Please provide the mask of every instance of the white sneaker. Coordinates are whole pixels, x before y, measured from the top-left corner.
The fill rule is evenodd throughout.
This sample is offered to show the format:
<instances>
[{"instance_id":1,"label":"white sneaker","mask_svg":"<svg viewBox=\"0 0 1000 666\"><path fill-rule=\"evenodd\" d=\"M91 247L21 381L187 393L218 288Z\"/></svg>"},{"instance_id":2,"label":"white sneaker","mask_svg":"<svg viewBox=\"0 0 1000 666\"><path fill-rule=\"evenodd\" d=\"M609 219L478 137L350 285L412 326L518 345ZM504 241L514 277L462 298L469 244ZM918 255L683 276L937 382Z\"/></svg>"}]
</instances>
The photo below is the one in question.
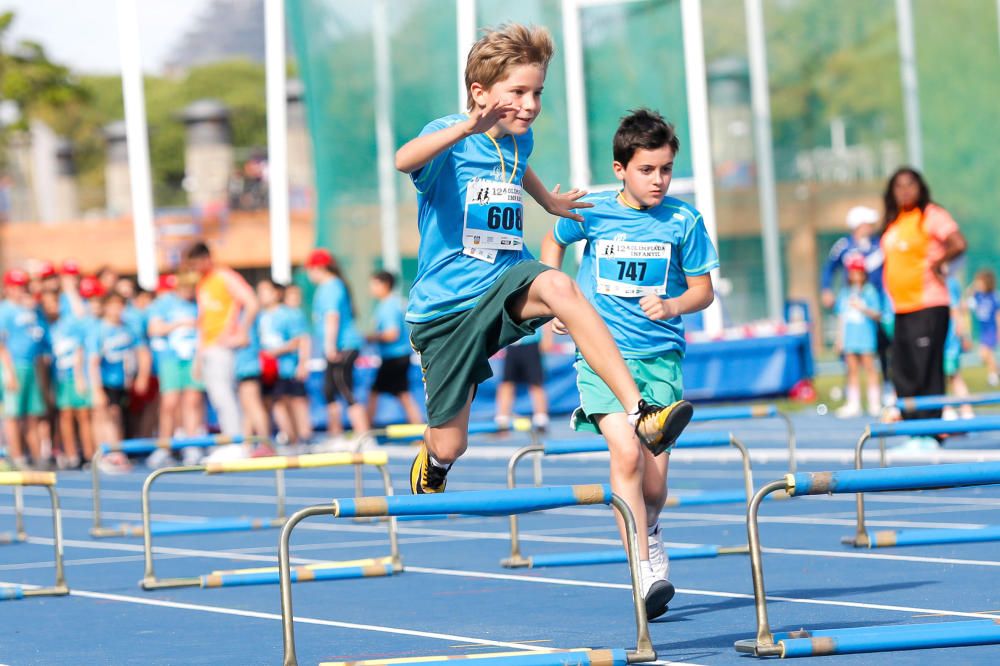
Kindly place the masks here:
<instances>
[{"instance_id":1,"label":"white sneaker","mask_svg":"<svg viewBox=\"0 0 1000 666\"><path fill-rule=\"evenodd\" d=\"M313 453L325 453L346 452L354 450L354 443L345 438L343 435L331 437L312 445L311 449Z\"/></svg>"},{"instance_id":2,"label":"white sneaker","mask_svg":"<svg viewBox=\"0 0 1000 666\"><path fill-rule=\"evenodd\" d=\"M891 448L890 451L897 454L918 454L935 452L939 451L941 447L937 440L931 437L911 437L903 444Z\"/></svg>"},{"instance_id":3,"label":"white sneaker","mask_svg":"<svg viewBox=\"0 0 1000 666\"><path fill-rule=\"evenodd\" d=\"M250 456L241 444L229 444L216 447L209 455L204 458L205 462L213 463L218 462L225 462L245 459Z\"/></svg>"},{"instance_id":4,"label":"white sneaker","mask_svg":"<svg viewBox=\"0 0 1000 666\"><path fill-rule=\"evenodd\" d=\"M145 464L148 469L155 470L170 466L175 465L176 461L169 450L164 448L158 448L146 458ZM184 451L191 450L190 446Z\"/></svg>"},{"instance_id":5,"label":"white sneaker","mask_svg":"<svg viewBox=\"0 0 1000 666\"><path fill-rule=\"evenodd\" d=\"M182 449L182 464L186 466L191 466L200 464L203 458L203 451L198 447L190 446Z\"/></svg>"},{"instance_id":6,"label":"white sneaker","mask_svg":"<svg viewBox=\"0 0 1000 666\"><path fill-rule=\"evenodd\" d=\"M1000 385L1000 376L996 373L990 372L987 377L987 382L990 386L995 387Z\"/></svg>"},{"instance_id":7,"label":"white sneaker","mask_svg":"<svg viewBox=\"0 0 1000 666\"><path fill-rule=\"evenodd\" d=\"M959 412L961 419L966 420L974 419L976 417L975 413L973 409L970 405L962 405L959 410Z\"/></svg>"},{"instance_id":8,"label":"white sneaker","mask_svg":"<svg viewBox=\"0 0 1000 666\"><path fill-rule=\"evenodd\" d=\"M370 452L378 449L378 443L375 437L369 433L364 433L355 439L354 444L354 452Z\"/></svg>"},{"instance_id":9,"label":"white sneaker","mask_svg":"<svg viewBox=\"0 0 1000 666\"><path fill-rule=\"evenodd\" d=\"M668 604L675 594L674 586L669 581L658 579L642 570L642 563L640 563L640 586L646 607L647 619L651 620L661 616L668 611Z\"/></svg>"},{"instance_id":10,"label":"white sneaker","mask_svg":"<svg viewBox=\"0 0 1000 666\"><path fill-rule=\"evenodd\" d=\"M835 410L835 415L839 418L852 418L861 416L861 409L859 404L853 403L848 403Z\"/></svg>"},{"instance_id":11,"label":"white sneaker","mask_svg":"<svg viewBox=\"0 0 1000 666\"><path fill-rule=\"evenodd\" d=\"M111 475L126 474L131 471L131 466L126 456L120 452L113 452L100 458L99 467L100 472L104 474Z\"/></svg>"},{"instance_id":12,"label":"white sneaker","mask_svg":"<svg viewBox=\"0 0 1000 666\"><path fill-rule=\"evenodd\" d=\"M950 406L945 406L942 410L942 414L941 419L948 421L953 421L958 420L959 416L958 412L954 407Z\"/></svg>"},{"instance_id":13,"label":"white sneaker","mask_svg":"<svg viewBox=\"0 0 1000 666\"><path fill-rule=\"evenodd\" d=\"M663 580L667 580L669 576L669 561L663 545L660 527L658 522L653 533L648 535L649 562L652 570L653 575L656 579Z\"/></svg>"}]
</instances>

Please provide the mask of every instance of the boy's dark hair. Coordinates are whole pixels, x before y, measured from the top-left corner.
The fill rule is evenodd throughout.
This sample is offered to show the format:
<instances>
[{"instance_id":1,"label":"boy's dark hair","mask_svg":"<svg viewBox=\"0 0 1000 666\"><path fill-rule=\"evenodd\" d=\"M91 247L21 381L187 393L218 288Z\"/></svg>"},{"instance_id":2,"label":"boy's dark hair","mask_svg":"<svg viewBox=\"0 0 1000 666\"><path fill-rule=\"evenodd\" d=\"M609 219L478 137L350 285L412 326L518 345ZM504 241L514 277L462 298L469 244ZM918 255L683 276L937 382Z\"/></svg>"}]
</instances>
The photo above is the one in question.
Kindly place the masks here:
<instances>
[{"instance_id":1,"label":"boy's dark hair","mask_svg":"<svg viewBox=\"0 0 1000 666\"><path fill-rule=\"evenodd\" d=\"M211 258L211 251L205 242L200 241L193 244L187 251L186 255L188 260L207 258Z\"/></svg>"},{"instance_id":2,"label":"boy's dark hair","mask_svg":"<svg viewBox=\"0 0 1000 666\"><path fill-rule=\"evenodd\" d=\"M989 269L981 269L976 273L975 277L979 279L983 282L984 290L987 292L992 292L996 291L996 277L994 272Z\"/></svg>"},{"instance_id":3,"label":"boy's dark hair","mask_svg":"<svg viewBox=\"0 0 1000 666\"><path fill-rule=\"evenodd\" d=\"M390 290L391 290L395 287L396 279L392 273L383 270L375 272L372 277L376 280L387 285Z\"/></svg>"},{"instance_id":4,"label":"boy's dark hair","mask_svg":"<svg viewBox=\"0 0 1000 666\"><path fill-rule=\"evenodd\" d=\"M116 301L120 302L123 305L125 305L126 301L125 297L118 293L114 291L110 291L103 296L100 300L102 305L107 305L109 302Z\"/></svg>"},{"instance_id":5,"label":"boy's dark hair","mask_svg":"<svg viewBox=\"0 0 1000 666\"><path fill-rule=\"evenodd\" d=\"M675 155L679 152L680 144L673 125L668 122L657 112L645 108L635 109L622 118L613 140L613 159L625 167L638 149L654 150L669 145Z\"/></svg>"},{"instance_id":6,"label":"boy's dark hair","mask_svg":"<svg viewBox=\"0 0 1000 666\"><path fill-rule=\"evenodd\" d=\"M286 286L280 283L269 277L263 279L259 281L259 284L266 284L270 286L276 290L279 296L283 296Z\"/></svg>"}]
</instances>

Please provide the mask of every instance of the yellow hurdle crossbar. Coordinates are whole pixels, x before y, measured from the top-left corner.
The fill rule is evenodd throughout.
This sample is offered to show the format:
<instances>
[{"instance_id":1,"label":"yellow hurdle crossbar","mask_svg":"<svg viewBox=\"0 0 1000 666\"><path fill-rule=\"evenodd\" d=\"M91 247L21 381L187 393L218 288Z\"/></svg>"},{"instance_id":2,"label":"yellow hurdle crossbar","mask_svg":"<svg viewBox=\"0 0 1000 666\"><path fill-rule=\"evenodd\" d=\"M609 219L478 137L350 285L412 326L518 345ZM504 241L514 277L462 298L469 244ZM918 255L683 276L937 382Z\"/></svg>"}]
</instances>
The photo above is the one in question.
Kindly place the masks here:
<instances>
[{"instance_id":1,"label":"yellow hurdle crossbar","mask_svg":"<svg viewBox=\"0 0 1000 666\"><path fill-rule=\"evenodd\" d=\"M56 474L52 472L26 471L9 471L7 472L0 472L0 485L9 486L54 486L56 483Z\"/></svg>"},{"instance_id":2,"label":"yellow hurdle crossbar","mask_svg":"<svg viewBox=\"0 0 1000 666\"><path fill-rule=\"evenodd\" d=\"M387 439L411 439L420 438L428 427L427 424L393 424L385 427L382 431ZM532 423L530 419L521 417L514 419L510 429L517 432L532 432Z\"/></svg>"},{"instance_id":3,"label":"yellow hurdle crossbar","mask_svg":"<svg viewBox=\"0 0 1000 666\"><path fill-rule=\"evenodd\" d=\"M239 472L264 471L355 465L364 465L383 466L388 463L388 456L385 452L375 451L358 453L344 452L313 454L297 456L277 456L245 459L211 463L207 463L204 470L206 474L213 474Z\"/></svg>"}]
</instances>

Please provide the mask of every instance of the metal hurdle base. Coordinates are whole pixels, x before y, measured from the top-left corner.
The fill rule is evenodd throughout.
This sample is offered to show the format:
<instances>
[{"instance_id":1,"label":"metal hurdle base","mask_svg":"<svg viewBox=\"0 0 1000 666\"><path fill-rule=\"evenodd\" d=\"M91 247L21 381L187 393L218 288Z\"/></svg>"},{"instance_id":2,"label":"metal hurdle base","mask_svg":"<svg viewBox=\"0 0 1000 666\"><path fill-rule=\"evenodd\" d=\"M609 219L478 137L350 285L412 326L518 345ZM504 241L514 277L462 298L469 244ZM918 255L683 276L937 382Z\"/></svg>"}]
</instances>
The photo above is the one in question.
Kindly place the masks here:
<instances>
[{"instance_id":1,"label":"metal hurdle base","mask_svg":"<svg viewBox=\"0 0 1000 666\"><path fill-rule=\"evenodd\" d=\"M40 596L67 596L70 591L65 579L63 556L63 537L60 502L55 488L56 476L54 472L42 472L27 471L23 472L0 472L0 486L15 486L17 525L17 536L26 538L23 528L23 505L22 490L23 486L44 487L49 495L52 509L53 525L55 580L53 586L45 587L24 586L16 584L0 587L0 600L12 600Z\"/></svg>"}]
</instances>

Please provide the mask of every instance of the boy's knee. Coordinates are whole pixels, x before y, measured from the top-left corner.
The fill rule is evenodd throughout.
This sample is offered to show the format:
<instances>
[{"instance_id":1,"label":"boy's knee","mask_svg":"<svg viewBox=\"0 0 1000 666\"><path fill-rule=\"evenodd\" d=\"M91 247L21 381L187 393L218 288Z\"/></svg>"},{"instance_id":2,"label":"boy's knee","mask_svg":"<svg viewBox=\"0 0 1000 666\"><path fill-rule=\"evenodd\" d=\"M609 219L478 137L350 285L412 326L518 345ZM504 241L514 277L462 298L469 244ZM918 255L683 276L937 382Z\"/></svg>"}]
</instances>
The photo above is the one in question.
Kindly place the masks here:
<instances>
[{"instance_id":1,"label":"boy's knee","mask_svg":"<svg viewBox=\"0 0 1000 666\"><path fill-rule=\"evenodd\" d=\"M450 433L447 434L428 429L426 439L430 453L432 454L437 461L443 464L450 464L454 462L463 455L467 448L468 441L466 436L455 436Z\"/></svg>"},{"instance_id":2,"label":"boy's knee","mask_svg":"<svg viewBox=\"0 0 1000 666\"><path fill-rule=\"evenodd\" d=\"M636 447L622 447L616 451L612 459L612 465L618 473L626 476L641 475L643 468L643 456L641 451Z\"/></svg>"},{"instance_id":3,"label":"boy's knee","mask_svg":"<svg viewBox=\"0 0 1000 666\"><path fill-rule=\"evenodd\" d=\"M582 294L575 280L565 273L553 270L543 273L545 280L545 288L544 297L548 300L557 300L561 302L571 299L582 298Z\"/></svg>"}]
</instances>

